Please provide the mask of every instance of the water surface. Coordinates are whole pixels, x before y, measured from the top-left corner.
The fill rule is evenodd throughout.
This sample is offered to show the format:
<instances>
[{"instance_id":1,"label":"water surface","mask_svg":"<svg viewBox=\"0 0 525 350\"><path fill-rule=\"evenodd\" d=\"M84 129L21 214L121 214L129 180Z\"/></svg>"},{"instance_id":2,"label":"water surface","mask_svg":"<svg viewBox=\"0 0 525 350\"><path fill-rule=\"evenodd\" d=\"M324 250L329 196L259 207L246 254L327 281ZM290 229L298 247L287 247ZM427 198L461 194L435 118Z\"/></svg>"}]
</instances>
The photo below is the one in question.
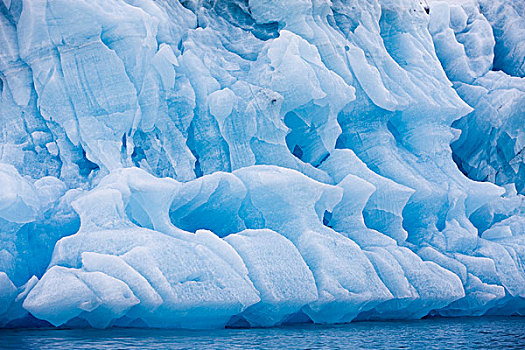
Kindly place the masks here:
<instances>
[{"instance_id":1,"label":"water surface","mask_svg":"<svg viewBox=\"0 0 525 350\"><path fill-rule=\"evenodd\" d=\"M55 350L86 349L463 349L467 348L482 349L525 349L525 317L484 317L482 318L464 318L450 319L436 318L414 321L378 322L358 322L342 325L322 326L309 324L305 325L262 329L227 329L208 331L196 331L131 329L88 330L68 329L0 330L0 349L51 349Z\"/></svg>"}]
</instances>

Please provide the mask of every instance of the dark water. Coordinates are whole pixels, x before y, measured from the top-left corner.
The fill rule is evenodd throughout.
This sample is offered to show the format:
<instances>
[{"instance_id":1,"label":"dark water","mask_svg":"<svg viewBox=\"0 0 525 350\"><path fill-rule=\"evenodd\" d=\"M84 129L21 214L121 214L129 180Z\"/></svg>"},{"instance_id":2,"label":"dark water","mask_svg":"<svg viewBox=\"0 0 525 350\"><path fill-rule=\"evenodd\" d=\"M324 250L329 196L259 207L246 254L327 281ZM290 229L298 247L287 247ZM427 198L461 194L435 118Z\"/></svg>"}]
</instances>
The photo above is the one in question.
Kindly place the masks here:
<instances>
[{"instance_id":1,"label":"dark water","mask_svg":"<svg viewBox=\"0 0 525 350\"><path fill-rule=\"evenodd\" d=\"M228 329L209 331L188 331L137 329L82 330L0 330L0 348L5 349L157 349L462 349L466 348L485 349L525 349L525 317L515 317L497 318L488 317L484 318L433 319L399 322L361 322L344 325L326 326L305 325L265 329Z\"/></svg>"}]
</instances>

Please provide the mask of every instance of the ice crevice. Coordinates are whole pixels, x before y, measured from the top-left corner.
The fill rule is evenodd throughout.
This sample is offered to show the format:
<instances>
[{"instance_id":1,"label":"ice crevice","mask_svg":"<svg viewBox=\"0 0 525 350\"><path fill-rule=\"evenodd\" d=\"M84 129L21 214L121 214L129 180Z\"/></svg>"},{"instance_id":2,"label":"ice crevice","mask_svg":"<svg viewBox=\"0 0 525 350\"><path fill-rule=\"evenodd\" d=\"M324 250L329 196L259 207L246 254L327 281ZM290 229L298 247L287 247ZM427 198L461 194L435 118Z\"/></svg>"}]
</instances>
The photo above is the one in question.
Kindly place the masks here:
<instances>
[{"instance_id":1,"label":"ice crevice","mask_svg":"<svg viewBox=\"0 0 525 350\"><path fill-rule=\"evenodd\" d=\"M14 0L0 2L0 278L0 328L21 326L217 328L246 326L265 327L297 322L336 323L364 320L525 313L525 132L525 81L523 75L523 2L472 0L453 1L379 0Z\"/></svg>"}]
</instances>

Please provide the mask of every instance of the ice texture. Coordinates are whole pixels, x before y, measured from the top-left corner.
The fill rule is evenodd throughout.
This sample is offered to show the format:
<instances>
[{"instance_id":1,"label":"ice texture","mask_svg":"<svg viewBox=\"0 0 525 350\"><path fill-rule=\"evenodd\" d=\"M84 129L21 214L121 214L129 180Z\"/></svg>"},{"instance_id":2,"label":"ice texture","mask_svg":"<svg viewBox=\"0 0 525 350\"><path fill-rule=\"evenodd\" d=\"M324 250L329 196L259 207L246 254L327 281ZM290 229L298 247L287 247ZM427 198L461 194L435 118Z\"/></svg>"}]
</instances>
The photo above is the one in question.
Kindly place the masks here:
<instances>
[{"instance_id":1,"label":"ice texture","mask_svg":"<svg viewBox=\"0 0 525 350\"><path fill-rule=\"evenodd\" d=\"M204 328L270 326L301 322L338 323L355 320L414 319L429 315L458 316L496 314L525 316L525 0L1 0L0 5L0 328L26 326Z\"/></svg>"},{"instance_id":2,"label":"ice texture","mask_svg":"<svg viewBox=\"0 0 525 350\"><path fill-rule=\"evenodd\" d=\"M525 88L524 84L525 66L525 1L480 1L468 0L461 3L450 5L446 3L432 2L431 7L429 28L435 44L437 53L448 76L461 98L474 108L473 112L454 122L452 126L463 131L458 140L452 143L455 159L461 169L473 179L480 181L488 180L500 185L515 184L518 193L525 194L525 130Z\"/></svg>"}]
</instances>

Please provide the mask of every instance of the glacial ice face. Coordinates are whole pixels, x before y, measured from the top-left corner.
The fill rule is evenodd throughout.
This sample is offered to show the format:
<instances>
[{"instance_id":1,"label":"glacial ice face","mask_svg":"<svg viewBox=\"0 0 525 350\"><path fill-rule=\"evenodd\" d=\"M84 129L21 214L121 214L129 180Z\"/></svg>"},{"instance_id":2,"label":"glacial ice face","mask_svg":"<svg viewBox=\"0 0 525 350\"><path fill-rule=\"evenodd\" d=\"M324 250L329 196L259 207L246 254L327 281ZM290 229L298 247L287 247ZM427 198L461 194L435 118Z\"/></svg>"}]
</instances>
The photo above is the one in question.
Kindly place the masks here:
<instances>
[{"instance_id":1,"label":"glacial ice face","mask_svg":"<svg viewBox=\"0 0 525 350\"><path fill-rule=\"evenodd\" d=\"M525 155L524 1L315 0L1 0L0 5L0 301L0 326L53 326L205 328L231 326L270 326L296 322L336 323L363 320L494 314L525 314Z\"/></svg>"},{"instance_id":2,"label":"glacial ice face","mask_svg":"<svg viewBox=\"0 0 525 350\"><path fill-rule=\"evenodd\" d=\"M454 122L453 127L463 130L461 136L452 145L455 159L462 170L475 180L484 181L488 180L501 185L514 183L518 193L525 193L525 160L523 151L525 146L524 132L525 122L525 89L523 81L524 72L525 42L522 38L525 34L525 5L523 1L512 2L464 1L461 6L456 4L450 6L444 3L431 3L431 8L429 28L436 46L436 51L449 78L453 83L460 96L475 109L472 113ZM500 10L496 14L496 6Z\"/></svg>"}]
</instances>

